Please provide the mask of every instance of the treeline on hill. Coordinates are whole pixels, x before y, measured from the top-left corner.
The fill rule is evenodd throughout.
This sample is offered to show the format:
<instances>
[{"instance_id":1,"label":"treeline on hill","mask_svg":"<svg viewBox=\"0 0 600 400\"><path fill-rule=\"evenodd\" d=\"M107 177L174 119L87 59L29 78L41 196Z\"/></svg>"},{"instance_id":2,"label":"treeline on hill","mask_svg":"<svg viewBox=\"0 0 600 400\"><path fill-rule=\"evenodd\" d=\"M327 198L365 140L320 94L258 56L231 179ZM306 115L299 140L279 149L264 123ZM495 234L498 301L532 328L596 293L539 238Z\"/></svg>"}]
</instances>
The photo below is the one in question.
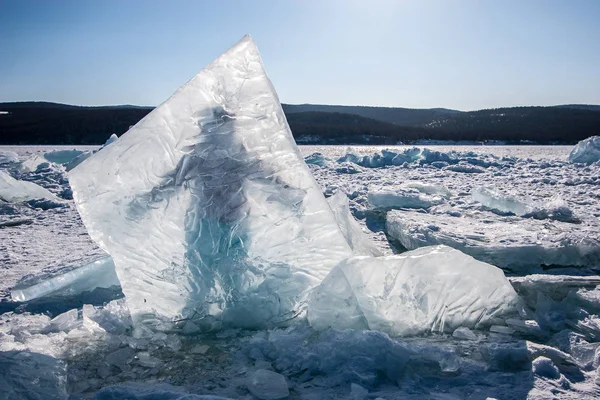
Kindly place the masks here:
<instances>
[{"instance_id":1,"label":"treeline on hill","mask_svg":"<svg viewBox=\"0 0 600 400\"><path fill-rule=\"evenodd\" d=\"M572 105L552 107L519 107L465 112L443 109L415 110L400 108L309 105L284 105L284 110L293 133L299 144L395 144L399 142L408 143L422 139L452 141L504 141L510 143L529 141L542 144L555 143L571 144L594 135L600 135L600 106ZM41 102L24 102L20 103L0 103L0 144L101 144L113 133L121 135L151 111L151 107L118 106L98 107L83 107Z\"/></svg>"}]
</instances>

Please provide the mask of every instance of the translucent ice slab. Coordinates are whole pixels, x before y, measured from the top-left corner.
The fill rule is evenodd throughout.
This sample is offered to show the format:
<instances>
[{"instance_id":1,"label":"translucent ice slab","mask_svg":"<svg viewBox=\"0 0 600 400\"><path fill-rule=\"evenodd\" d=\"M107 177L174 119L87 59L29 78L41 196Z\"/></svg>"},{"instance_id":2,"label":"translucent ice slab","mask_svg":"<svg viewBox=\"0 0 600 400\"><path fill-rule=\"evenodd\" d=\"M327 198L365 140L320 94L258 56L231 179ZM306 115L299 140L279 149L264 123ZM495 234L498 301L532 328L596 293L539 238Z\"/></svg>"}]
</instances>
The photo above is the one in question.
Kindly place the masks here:
<instances>
[{"instance_id":1,"label":"translucent ice slab","mask_svg":"<svg viewBox=\"0 0 600 400\"><path fill-rule=\"evenodd\" d=\"M499 318L517 314L519 309L518 296L500 269L445 246L423 248L399 255L380 257L355 257L345 261L335 267L321 285L314 290L309 303L308 316L311 325L318 329L329 327L379 330L397 335L409 335L432 331L451 331L460 326L475 328L490 325Z\"/></svg>"},{"instance_id":2,"label":"translucent ice slab","mask_svg":"<svg viewBox=\"0 0 600 400\"><path fill-rule=\"evenodd\" d=\"M532 211L532 207L514 197L500 193L492 188L484 187L479 187L473 190L472 195L473 199L488 208L504 213L511 213L520 216Z\"/></svg>"},{"instance_id":3,"label":"translucent ice slab","mask_svg":"<svg viewBox=\"0 0 600 400\"><path fill-rule=\"evenodd\" d=\"M419 189L410 187L399 187L385 188L370 189L368 196L368 200L371 205L376 208L390 209L397 208L427 208L441 204L445 201L442 197L421 192Z\"/></svg>"},{"instance_id":4,"label":"translucent ice slab","mask_svg":"<svg viewBox=\"0 0 600 400\"><path fill-rule=\"evenodd\" d=\"M307 290L320 282L337 263L351 255L352 251L339 229L334 216L296 146L275 91L264 71L258 51L250 37L246 36L197 75L118 140L87 159L69 174L77 207L92 238L113 257L118 277L135 321L157 322L155 316L162 320L200 319L209 315L238 326L259 327L300 313Z\"/></svg>"},{"instance_id":5,"label":"translucent ice slab","mask_svg":"<svg viewBox=\"0 0 600 400\"><path fill-rule=\"evenodd\" d=\"M110 257L105 257L51 278L38 280L29 284L17 284L15 288L11 291L11 297L13 301L23 302L59 293L62 295L74 295L86 291L90 291L96 288L108 288L112 286L118 286L119 282L116 276L114 268L114 263Z\"/></svg>"},{"instance_id":6,"label":"translucent ice slab","mask_svg":"<svg viewBox=\"0 0 600 400\"><path fill-rule=\"evenodd\" d=\"M403 211L392 211L387 214L386 225L389 235L399 240L403 246L410 250L426 246L443 244L460 250L482 261L517 272L532 272L541 270L541 266L570 266L593 267L600 266L600 242L595 225L578 225L557 221L548 222L541 220L512 217L500 217L490 213L464 213L460 216L454 216Z\"/></svg>"}]
</instances>

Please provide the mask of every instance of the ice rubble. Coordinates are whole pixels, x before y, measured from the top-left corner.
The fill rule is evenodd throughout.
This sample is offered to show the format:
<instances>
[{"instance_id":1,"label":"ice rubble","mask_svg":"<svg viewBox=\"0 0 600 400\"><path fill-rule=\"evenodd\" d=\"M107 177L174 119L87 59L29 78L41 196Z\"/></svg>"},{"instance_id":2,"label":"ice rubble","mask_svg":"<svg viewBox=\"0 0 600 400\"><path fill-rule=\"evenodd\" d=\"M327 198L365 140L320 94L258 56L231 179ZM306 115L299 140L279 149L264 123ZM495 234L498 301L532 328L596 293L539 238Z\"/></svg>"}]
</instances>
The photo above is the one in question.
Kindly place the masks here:
<instances>
[{"instance_id":1,"label":"ice rubble","mask_svg":"<svg viewBox=\"0 0 600 400\"><path fill-rule=\"evenodd\" d=\"M480 328L516 314L519 307L518 296L500 269L482 262L446 246L434 246L420 249L398 255L382 257L355 257L345 261L334 268L320 286L311 293L308 310L308 318L312 326L322 329L330 326L339 329L375 329L395 335L411 335L427 332L450 332L459 327Z\"/></svg>"},{"instance_id":2,"label":"ice rubble","mask_svg":"<svg viewBox=\"0 0 600 400\"><path fill-rule=\"evenodd\" d=\"M572 163L577 163L590 164L600 160L600 136L592 136L580 142L574 147L569 155L569 161Z\"/></svg>"},{"instance_id":3,"label":"ice rubble","mask_svg":"<svg viewBox=\"0 0 600 400\"><path fill-rule=\"evenodd\" d=\"M399 241L408 250L426 246L442 244L455 248L480 260L503 268L522 273L539 271L542 266L571 266L594 267L600 266L600 243L585 230L573 232L568 223L557 221L550 222L516 217L509 217L489 219L484 214L476 212L462 213L458 216L400 211L391 211L387 214L386 223L388 234Z\"/></svg>"},{"instance_id":4,"label":"ice rubble","mask_svg":"<svg viewBox=\"0 0 600 400\"><path fill-rule=\"evenodd\" d=\"M117 273L134 319L143 320L149 314L172 320L213 316L241 326L262 326L279 318L293 316L306 291L322 280L333 266L353 254L315 181L297 149L275 92L263 69L259 54L251 38L247 36L217 59L118 140L82 163L70 172L70 181L77 206L91 237L113 257Z\"/></svg>"},{"instance_id":5,"label":"ice rubble","mask_svg":"<svg viewBox=\"0 0 600 400\"><path fill-rule=\"evenodd\" d=\"M55 201L60 201L57 197L46 189L34 183L15 179L4 170L0 170L0 200L12 203L24 202L37 199L45 199Z\"/></svg>"}]
</instances>

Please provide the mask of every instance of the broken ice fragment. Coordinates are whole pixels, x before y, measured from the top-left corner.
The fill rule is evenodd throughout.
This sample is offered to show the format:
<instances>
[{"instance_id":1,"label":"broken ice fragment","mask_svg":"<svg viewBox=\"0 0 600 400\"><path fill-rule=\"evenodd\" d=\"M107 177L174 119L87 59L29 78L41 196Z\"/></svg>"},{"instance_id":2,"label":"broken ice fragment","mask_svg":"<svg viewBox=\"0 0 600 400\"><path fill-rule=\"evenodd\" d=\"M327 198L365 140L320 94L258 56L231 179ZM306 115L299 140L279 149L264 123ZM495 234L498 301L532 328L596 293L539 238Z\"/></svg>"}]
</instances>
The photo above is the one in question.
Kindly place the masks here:
<instances>
[{"instance_id":1,"label":"broken ice fragment","mask_svg":"<svg viewBox=\"0 0 600 400\"><path fill-rule=\"evenodd\" d=\"M512 196L506 195L494 189L486 187L479 187L472 191L472 196L474 200L480 203L485 207L501 213L513 214L520 216L525 214L531 211L531 207L527 204L519 200Z\"/></svg>"},{"instance_id":2,"label":"broken ice fragment","mask_svg":"<svg viewBox=\"0 0 600 400\"><path fill-rule=\"evenodd\" d=\"M44 158L49 161L53 163L60 164L67 164L71 162L71 161L79 156L84 153L84 151L75 149L71 149L69 150L55 150L48 152L44 153Z\"/></svg>"},{"instance_id":3,"label":"broken ice fragment","mask_svg":"<svg viewBox=\"0 0 600 400\"><path fill-rule=\"evenodd\" d=\"M581 141L574 147L569 155L569 161L572 163L579 163L590 164L600 160L600 136L593 136Z\"/></svg>"},{"instance_id":4,"label":"broken ice fragment","mask_svg":"<svg viewBox=\"0 0 600 400\"><path fill-rule=\"evenodd\" d=\"M15 179L6 172L1 170L0 171L0 201L5 201L11 203L23 202L34 199L47 199L56 201L60 201L57 197L46 189L32 182L23 181Z\"/></svg>"},{"instance_id":5,"label":"broken ice fragment","mask_svg":"<svg viewBox=\"0 0 600 400\"><path fill-rule=\"evenodd\" d=\"M289 396L289 389L285 377L275 372L263 369L259 369L250 375L248 381L248 388L253 395L260 399L267 400L273 400L285 398Z\"/></svg>"},{"instance_id":6,"label":"broken ice fragment","mask_svg":"<svg viewBox=\"0 0 600 400\"><path fill-rule=\"evenodd\" d=\"M431 331L451 331L460 326L476 328L492 324L497 317L517 315L520 310L520 300L501 270L493 266L476 260L458 251L445 246L432 246L394 256L378 257L354 257L339 264L311 294L308 311L308 320L314 328L321 329L331 326L340 329L375 329L397 335L408 335Z\"/></svg>"},{"instance_id":7,"label":"broken ice fragment","mask_svg":"<svg viewBox=\"0 0 600 400\"><path fill-rule=\"evenodd\" d=\"M455 338L465 340L477 340L477 337L469 328L465 327L460 327L456 329L455 329L452 335Z\"/></svg>"},{"instance_id":8,"label":"broken ice fragment","mask_svg":"<svg viewBox=\"0 0 600 400\"><path fill-rule=\"evenodd\" d=\"M11 292L11 297L13 301L23 302L50 295L74 295L97 288L107 288L120 285L115 273L113 260L109 257L105 257L48 279L36 279L35 283L18 283Z\"/></svg>"},{"instance_id":9,"label":"broken ice fragment","mask_svg":"<svg viewBox=\"0 0 600 400\"><path fill-rule=\"evenodd\" d=\"M77 327L82 324L82 320L79 319L79 314L77 309L72 309L68 311L57 316L50 321L51 329L58 331L68 331Z\"/></svg>"},{"instance_id":10,"label":"broken ice fragment","mask_svg":"<svg viewBox=\"0 0 600 400\"><path fill-rule=\"evenodd\" d=\"M407 208L429 208L435 205L443 204L444 200L441 196L426 194L415 188L405 188L399 187L397 188L386 188L370 189L368 196L368 200L371 205L376 208L390 209Z\"/></svg>"},{"instance_id":11,"label":"broken ice fragment","mask_svg":"<svg viewBox=\"0 0 600 400\"><path fill-rule=\"evenodd\" d=\"M558 368L554 364L551 359L541 356L532 361L532 370L536 375L551 379L556 379L560 378L560 372Z\"/></svg>"},{"instance_id":12,"label":"broken ice fragment","mask_svg":"<svg viewBox=\"0 0 600 400\"><path fill-rule=\"evenodd\" d=\"M217 317L226 324L254 328L284 321L300 313L308 290L320 282L335 265L352 254L319 187L314 180L295 143L276 94L264 71L259 54L251 38L246 36L202 71L116 141L90 157L69 173L76 204L91 237L113 257L117 274L135 323L143 321L162 326L164 322Z\"/></svg>"}]
</instances>

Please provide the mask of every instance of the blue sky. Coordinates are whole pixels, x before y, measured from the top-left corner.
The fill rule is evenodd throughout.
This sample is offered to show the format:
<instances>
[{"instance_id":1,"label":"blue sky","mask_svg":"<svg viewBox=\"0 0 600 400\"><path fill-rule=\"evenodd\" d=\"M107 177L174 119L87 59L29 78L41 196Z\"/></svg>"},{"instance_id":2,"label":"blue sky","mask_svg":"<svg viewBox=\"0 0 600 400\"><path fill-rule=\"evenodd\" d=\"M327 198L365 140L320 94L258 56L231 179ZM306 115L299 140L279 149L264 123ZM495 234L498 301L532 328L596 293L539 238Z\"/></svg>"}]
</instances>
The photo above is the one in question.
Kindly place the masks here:
<instances>
[{"instance_id":1,"label":"blue sky","mask_svg":"<svg viewBox=\"0 0 600 400\"><path fill-rule=\"evenodd\" d=\"M572 103L600 104L600 0L414 0L364 1L342 0L204 1L200 0L140 1L0 0L0 101L42 100L84 105L132 104L157 105L245 34L252 34L259 48L267 71L283 102L358 105L374 105L418 108L443 107L465 110L521 105L550 105Z\"/></svg>"}]
</instances>

